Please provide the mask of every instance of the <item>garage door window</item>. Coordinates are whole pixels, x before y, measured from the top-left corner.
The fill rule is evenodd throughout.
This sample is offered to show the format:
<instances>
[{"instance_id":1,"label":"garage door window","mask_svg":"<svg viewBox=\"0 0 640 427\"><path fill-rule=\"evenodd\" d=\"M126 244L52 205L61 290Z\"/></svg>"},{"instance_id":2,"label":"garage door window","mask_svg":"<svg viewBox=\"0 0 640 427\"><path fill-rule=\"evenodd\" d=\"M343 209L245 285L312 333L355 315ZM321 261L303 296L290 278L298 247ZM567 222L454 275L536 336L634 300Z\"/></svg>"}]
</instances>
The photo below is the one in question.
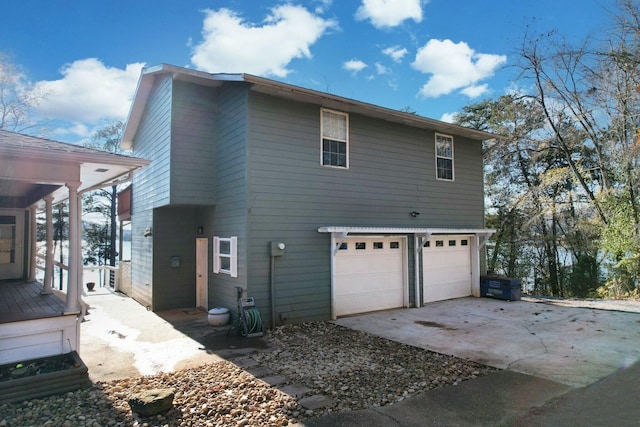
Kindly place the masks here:
<instances>
[{"instance_id":1,"label":"garage door window","mask_svg":"<svg viewBox=\"0 0 640 427\"><path fill-rule=\"evenodd\" d=\"M456 240L449 240L448 245L451 246L456 246Z\"/></svg>"},{"instance_id":2,"label":"garage door window","mask_svg":"<svg viewBox=\"0 0 640 427\"><path fill-rule=\"evenodd\" d=\"M366 250L366 242L356 242L355 250Z\"/></svg>"},{"instance_id":3,"label":"garage door window","mask_svg":"<svg viewBox=\"0 0 640 427\"><path fill-rule=\"evenodd\" d=\"M399 249L400 247L399 242L397 242L393 241L395 242L390 242L390 249Z\"/></svg>"},{"instance_id":4,"label":"garage door window","mask_svg":"<svg viewBox=\"0 0 640 427\"><path fill-rule=\"evenodd\" d=\"M436 247L443 247L444 245L444 241L442 240L436 240Z\"/></svg>"},{"instance_id":5,"label":"garage door window","mask_svg":"<svg viewBox=\"0 0 640 427\"><path fill-rule=\"evenodd\" d=\"M463 239L462 241L461 239L461 246L466 246L468 245L468 241L467 239Z\"/></svg>"},{"instance_id":6,"label":"garage door window","mask_svg":"<svg viewBox=\"0 0 640 427\"><path fill-rule=\"evenodd\" d=\"M376 249L383 249L384 245L383 247L383 242L374 242L373 244L373 248Z\"/></svg>"}]
</instances>

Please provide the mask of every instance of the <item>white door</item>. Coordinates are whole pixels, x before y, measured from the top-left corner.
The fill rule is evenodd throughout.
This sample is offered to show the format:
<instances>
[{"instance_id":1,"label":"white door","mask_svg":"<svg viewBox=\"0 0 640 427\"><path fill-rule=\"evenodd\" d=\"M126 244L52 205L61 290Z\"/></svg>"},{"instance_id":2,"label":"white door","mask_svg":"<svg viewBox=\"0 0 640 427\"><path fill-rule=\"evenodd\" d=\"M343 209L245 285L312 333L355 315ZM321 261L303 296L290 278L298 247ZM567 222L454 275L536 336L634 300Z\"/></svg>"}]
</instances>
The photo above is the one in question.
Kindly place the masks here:
<instances>
[{"instance_id":1,"label":"white door","mask_svg":"<svg viewBox=\"0 0 640 427\"><path fill-rule=\"evenodd\" d=\"M423 287L424 303L469 296L471 295L471 266L470 245L471 241L469 236L444 235L440 236L432 236L422 247L423 265Z\"/></svg>"},{"instance_id":2,"label":"white door","mask_svg":"<svg viewBox=\"0 0 640 427\"><path fill-rule=\"evenodd\" d=\"M334 290L335 316L341 316L379 310L404 307L406 298L406 237L367 237L347 237L335 257L335 275Z\"/></svg>"},{"instance_id":3,"label":"white door","mask_svg":"<svg viewBox=\"0 0 640 427\"><path fill-rule=\"evenodd\" d=\"M0 279L18 279L23 277L24 237L24 230L23 226L24 220L24 211L17 211L0 211Z\"/></svg>"},{"instance_id":4,"label":"white door","mask_svg":"<svg viewBox=\"0 0 640 427\"><path fill-rule=\"evenodd\" d=\"M196 307L200 307L208 310L208 258L208 238L197 238L196 241Z\"/></svg>"}]
</instances>

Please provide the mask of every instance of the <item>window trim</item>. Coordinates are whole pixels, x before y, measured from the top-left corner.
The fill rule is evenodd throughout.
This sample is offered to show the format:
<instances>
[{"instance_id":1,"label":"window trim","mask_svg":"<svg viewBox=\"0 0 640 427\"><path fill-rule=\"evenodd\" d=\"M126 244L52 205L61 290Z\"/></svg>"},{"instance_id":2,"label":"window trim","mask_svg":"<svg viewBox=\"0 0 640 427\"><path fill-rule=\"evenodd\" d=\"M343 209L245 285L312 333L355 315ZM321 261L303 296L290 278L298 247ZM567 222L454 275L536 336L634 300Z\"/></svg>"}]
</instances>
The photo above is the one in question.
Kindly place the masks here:
<instances>
[{"instance_id":1,"label":"window trim","mask_svg":"<svg viewBox=\"0 0 640 427\"><path fill-rule=\"evenodd\" d=\"M330 168L343 169L349 169L349 123L349 114L344 112L324 108L320 108L320 162L321 166ZM324 111L333 114L340 115L345 117L346 133L346 137L344 141L337 139L331 139L327 138L327 140L333 141L344 142L345 144L345 153L346 157L345 166L341 166L328 164L324 164L324 158L323 154L324 150Z\"/></svg>"},{"instance_id":2,"label":"window trim","mask_svg":"<svg viewBox=\"0 0 640 427\"><path fill-rule=\"evenodd\" d=\"M455 181L455 170L454 139L452 135L448 135L439 133L435 133L434 143L435 157L435 170L436 180L443 181L451 182ZM451 161L451 179L447 178L443 178L439 177L438 170L438 158L446 159ZM444 138L450 140L451 146L451 157L447 157L438 155L438 137Z\"/></svg>"},{"instance_id":3,"label":"window trim","mask_svg":"<svg viewBox=\"0 0 640 427\"><path fill-rule=\"evenodd\" d=\"M237 266L237 236L233 236L228 238L222 238L218 236L213 236L213 273L218 274L228 274L232 277L238 277ZM229 258L230 262L230 267L228 270L222 268L222 258ZM229 244L229 253L221 253L221 243L228 242Z\"/></svg>"}]
</instances>

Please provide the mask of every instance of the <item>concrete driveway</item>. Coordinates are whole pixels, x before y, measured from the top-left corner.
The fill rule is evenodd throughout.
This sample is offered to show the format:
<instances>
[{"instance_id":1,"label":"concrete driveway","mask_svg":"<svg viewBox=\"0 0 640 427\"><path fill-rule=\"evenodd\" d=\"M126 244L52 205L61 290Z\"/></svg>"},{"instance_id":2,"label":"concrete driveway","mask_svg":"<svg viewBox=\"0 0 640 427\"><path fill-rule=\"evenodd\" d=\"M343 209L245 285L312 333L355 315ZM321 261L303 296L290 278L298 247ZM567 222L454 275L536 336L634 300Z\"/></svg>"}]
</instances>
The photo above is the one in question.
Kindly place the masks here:
<instances>
[{"instance_id":1,"label":"concrete driveway","mask_svg":"<svg viewBox=\"0 0 640 427\"><path fill-rule=\"evenodd\" d=\"M468 359L488 365L551 380L574 387L582 387L593 383L640 360L640 313L563 306L523 301L510 302L495 299L470 297L433 303L420 308L391 310L338 319L335 323L350 328L363 331L389 339L433 351Z\"/></svg>"}]
</instances>

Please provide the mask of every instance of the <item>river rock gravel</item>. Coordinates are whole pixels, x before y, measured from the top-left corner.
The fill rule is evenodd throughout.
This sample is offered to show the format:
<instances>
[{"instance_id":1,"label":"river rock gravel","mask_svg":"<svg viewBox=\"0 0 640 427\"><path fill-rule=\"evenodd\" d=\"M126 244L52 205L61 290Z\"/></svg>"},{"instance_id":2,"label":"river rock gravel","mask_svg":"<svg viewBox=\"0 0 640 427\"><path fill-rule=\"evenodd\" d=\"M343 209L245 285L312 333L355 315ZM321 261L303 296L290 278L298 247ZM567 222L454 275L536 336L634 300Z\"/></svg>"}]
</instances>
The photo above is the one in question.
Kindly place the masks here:
<instances>
[{"instance_id":1,"label":"river rock gravel","mask_svg":"<svg viewBox=\"0 0 640 427\"><path fill-rule=\"evenodd\" d=\"M229 361L221 361L189 369L149 376L95 383L90 388L20 403L0 405L0 426L92 426L281 426L302 423L304 419L339 412L388 405L434 388L452 385L487 374L495 369L466 360L431 352L352 330L327 322L314 322L280 327L266 335L270 350L252 353L248 358L265 372L283 379L275 387ZM150 388L171 388L175 390L174 407L165 414L147 418L131 412L126 399L134 393ZM323 397L325 404L318 408L306 408L300 402L310 397ZM282 392L288 387L295 386L303 392L295 396Z\"/></svg>"}]
</instances>

